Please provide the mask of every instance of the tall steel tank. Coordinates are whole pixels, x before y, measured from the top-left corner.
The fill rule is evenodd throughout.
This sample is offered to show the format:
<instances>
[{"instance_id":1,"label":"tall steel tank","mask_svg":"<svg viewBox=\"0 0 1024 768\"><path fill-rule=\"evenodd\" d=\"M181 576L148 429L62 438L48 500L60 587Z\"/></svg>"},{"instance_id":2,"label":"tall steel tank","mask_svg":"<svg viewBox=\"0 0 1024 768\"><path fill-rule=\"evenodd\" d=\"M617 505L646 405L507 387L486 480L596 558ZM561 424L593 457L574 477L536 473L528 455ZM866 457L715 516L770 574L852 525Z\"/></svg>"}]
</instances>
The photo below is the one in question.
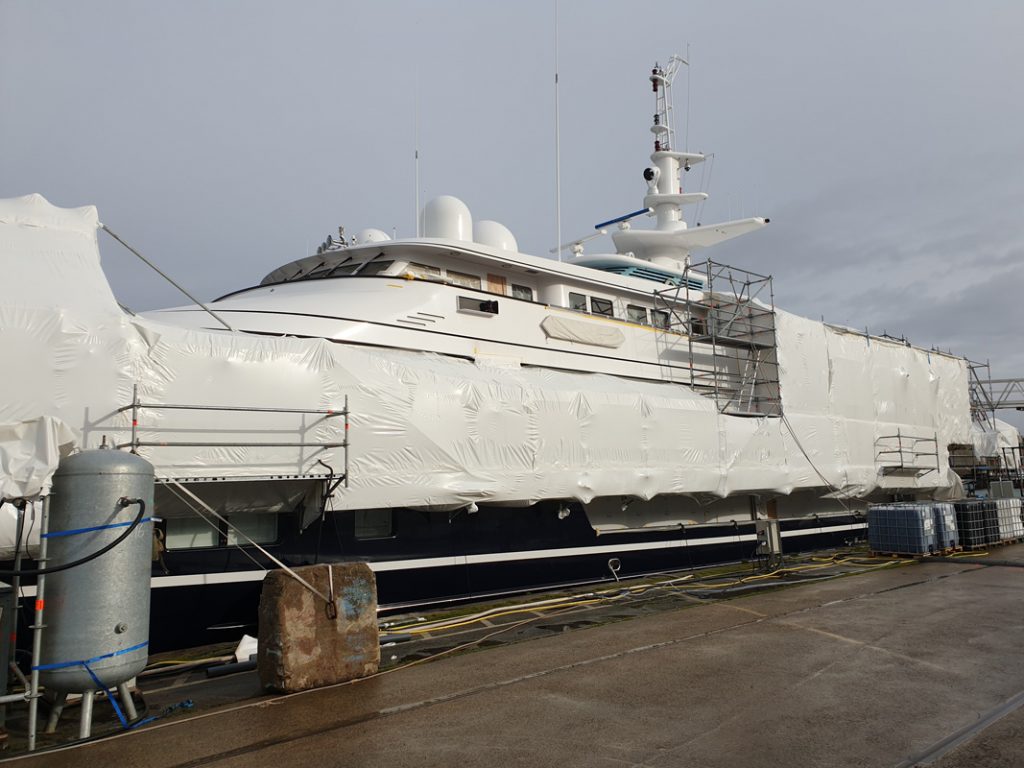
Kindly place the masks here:
<instances>
[{"instance_id":1,"label":"tall steel tank","mask_svg":"<svg viewBox=\"0 0 1024 768\"><path fill-rule=\"evenodd\" d=\"M109 688L125 682L143 670L148 658L152 524L148 521L153 509L154 473L151 463L133 454L101 449L81 452L62 460L54 476L50 502L47 569L88 557L123 534L138 515L140 506L132 500L141 500L145 506L144 520L119 545L87 563L46 576L45 605L45 628L42 639L40 680L46 687L61 692L84 692L98 689L97 680Z\"/></svg>"}]
</instances>

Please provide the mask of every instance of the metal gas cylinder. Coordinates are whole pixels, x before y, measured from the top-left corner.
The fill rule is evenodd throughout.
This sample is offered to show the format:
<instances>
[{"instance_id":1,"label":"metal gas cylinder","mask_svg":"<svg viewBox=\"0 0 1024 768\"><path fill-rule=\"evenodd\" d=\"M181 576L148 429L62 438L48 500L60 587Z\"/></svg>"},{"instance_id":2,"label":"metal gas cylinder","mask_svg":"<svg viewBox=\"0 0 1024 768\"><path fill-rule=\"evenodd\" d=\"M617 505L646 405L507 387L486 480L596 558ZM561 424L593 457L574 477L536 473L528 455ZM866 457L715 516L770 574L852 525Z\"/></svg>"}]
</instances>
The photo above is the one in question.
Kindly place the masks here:
<instances>
[{"instance_id":1,"label":"metal gas cylinder","mask_svg":"<svg viewBox=\"0 0 1024 768\"><path fill-rule=\"evenodd\" d=\"M99 449L74 454L62 460L54 476L50 502L47 568L83 559L123 535L140 512L139 500L145 505L143 520L125 539L109 551L81 565L46 576L45 628L43 632L40 679L46 687L62 692L81 692L99 689L97 681L110 688L135 676L145 667L148 657L151 552L154 473L151 463L131 453Z\"/></svg>"}]
</instances>

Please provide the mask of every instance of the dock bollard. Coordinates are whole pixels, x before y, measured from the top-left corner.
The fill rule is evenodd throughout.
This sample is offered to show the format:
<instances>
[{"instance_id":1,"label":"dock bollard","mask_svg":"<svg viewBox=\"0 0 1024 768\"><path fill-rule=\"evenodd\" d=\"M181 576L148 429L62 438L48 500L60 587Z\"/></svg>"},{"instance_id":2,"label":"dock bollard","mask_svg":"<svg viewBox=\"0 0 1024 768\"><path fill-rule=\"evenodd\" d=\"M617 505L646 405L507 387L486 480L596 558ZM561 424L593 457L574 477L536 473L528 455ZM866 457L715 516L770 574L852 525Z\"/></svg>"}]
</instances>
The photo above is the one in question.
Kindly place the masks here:
<instances>
[{"instance_id":1,"label":"dock bollard","mask_svg":"<svg viewBox=\"0 0 1024 768\"><path fill-rule=\"evenodd\" d=\"M323 595L334 597L330 604L283 570L272 571L264 581L260 598L257 665L262 686L271 690L288 693L339 683L374 674L378 670L380 658L375 574L364 562L298 567L293 571Z\"/></svg>"}]
</instances>

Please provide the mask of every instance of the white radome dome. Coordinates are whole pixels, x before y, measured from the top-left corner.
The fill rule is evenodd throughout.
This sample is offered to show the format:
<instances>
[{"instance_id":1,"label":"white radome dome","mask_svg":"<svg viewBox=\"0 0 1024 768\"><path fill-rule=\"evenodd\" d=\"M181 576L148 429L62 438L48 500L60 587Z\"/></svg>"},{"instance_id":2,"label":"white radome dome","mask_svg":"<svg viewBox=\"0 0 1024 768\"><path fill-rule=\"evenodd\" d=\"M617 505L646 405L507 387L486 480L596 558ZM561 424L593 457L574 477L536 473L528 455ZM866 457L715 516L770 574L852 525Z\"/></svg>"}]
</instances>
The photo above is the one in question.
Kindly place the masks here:
<instances>
[{"instance_id":1,"label":"white radome dome","mask_svg":"<svg viewBox=\"0 0 1024 768\"><path fill-rule=\"evenodd\" d=\"M391 237L385 232L379 229L373 228L366 228L356 233L353 239L354 244L359 245L369 243L382 242L391 240Z\"/></svg>"},{"instance_id":2,"label":"white radome dome","mask_svg":"<svg viewBox=\"0 0 1024 768\"><path fill-rule=\"evenodd\" d=\"M422 232L424 237L473 242L473 227L472 218L468 207L458 198L448 195L442 195L428 202L422 211Z\"/></svg>"},{"instance_id":3,"label":"white radome dome","mask_svg":"<svg viewBox=\"0 0 1024 768\"><path fill-rule=\"evenodd\" d=\"M473 238L476 243L498 249L513 252L518 252L517 242L511 231L501 223L491 220L482 220L474 223L473 230Z\"/></svg>"}]
</instances>

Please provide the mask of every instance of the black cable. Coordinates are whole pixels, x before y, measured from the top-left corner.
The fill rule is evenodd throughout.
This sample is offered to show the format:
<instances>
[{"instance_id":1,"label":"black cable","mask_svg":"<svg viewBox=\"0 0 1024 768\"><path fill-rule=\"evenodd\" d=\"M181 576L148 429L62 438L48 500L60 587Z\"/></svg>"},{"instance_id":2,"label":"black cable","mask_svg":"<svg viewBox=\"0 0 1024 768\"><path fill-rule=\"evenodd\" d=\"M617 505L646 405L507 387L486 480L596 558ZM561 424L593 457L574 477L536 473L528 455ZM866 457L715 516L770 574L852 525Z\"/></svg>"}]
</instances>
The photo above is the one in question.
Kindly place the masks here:
<instances>
[{"instance_id":1,"label":"black cable","mask_svg":"<svg viewBox=\"0 0 1024 768\"><path fill-rule=\"evenodd\" d=\"M28 570L0 570L0 576L33 576L44 575L58 572L82 565L95 559L109 551L125 540L143 520L146 508L145 503L142 499L129 499L123 496L117 503L123 508L136 503L139 507L139 511L129 527L117 538L98 550L83 558L72 562L50 567Z\"/></svg>"}]
</instances>

